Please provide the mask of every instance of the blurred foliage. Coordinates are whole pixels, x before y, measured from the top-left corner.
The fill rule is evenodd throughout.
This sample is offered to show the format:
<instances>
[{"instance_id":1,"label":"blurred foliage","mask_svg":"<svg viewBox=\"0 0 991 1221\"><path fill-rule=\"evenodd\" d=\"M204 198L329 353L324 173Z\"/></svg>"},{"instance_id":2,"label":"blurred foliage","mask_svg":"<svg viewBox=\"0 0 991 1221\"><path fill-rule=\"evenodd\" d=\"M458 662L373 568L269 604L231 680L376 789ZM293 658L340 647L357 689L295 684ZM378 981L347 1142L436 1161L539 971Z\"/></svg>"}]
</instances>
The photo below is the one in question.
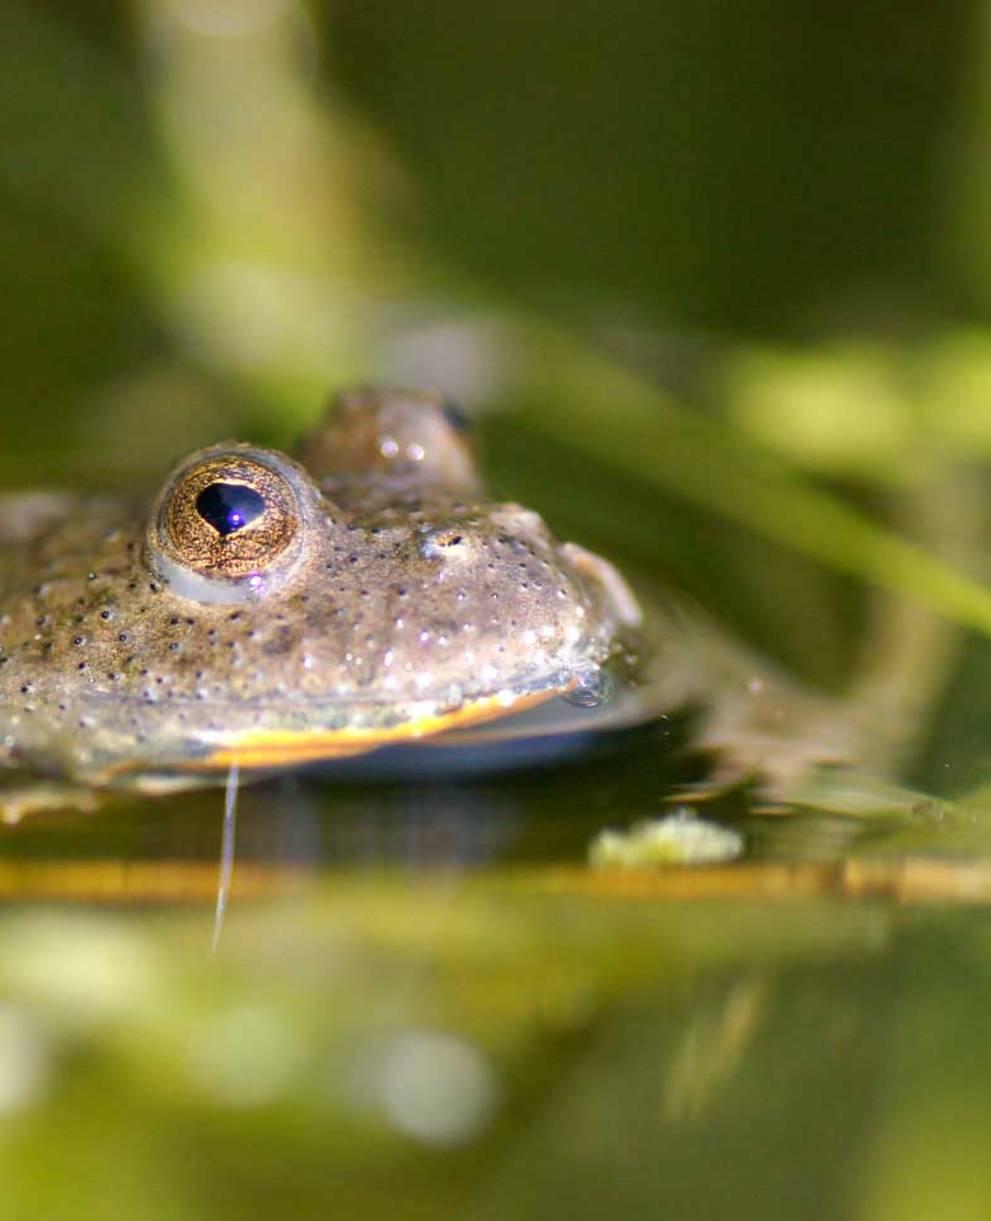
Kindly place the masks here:
<instances>
[{"instance_id":1,"label":"blurred foliage","mask_svg":"<svg viewBox=\"0 0 991 1221\"><path fill-rule=\"evenodd\" d=\"M0 18L0 345L5 371L0 483L148 487L188 448L235 434L287 445L338 383L355 380L439 383L479 415L496 491L542 508L558 527L614 556L660 599L672 589L805 678L858 698L865 738L900 739L902 773L956 805L918 804L903 788L851 787L837 819L838 776L788 820L745 818L732 797L715 814L747 837L750 872L650 875L638 897L580 866L597 831L655 817L672 778L662 734L555 774L403 790L333 786L321 800L284 788L245 799L234 907L219 959L208 958L207 909L177 916L148 903L209 892L220 812L203 797L20 828L5 835L3 893L126 899L134 912L4 910L0 929L0 1212L13 1217L212 1218L291 1209L298 1215L414 1216L780 1215L885 1218L983 1216L991 1198L984 1162L989 1089L979 1037L990 972L980 916L896 910L875 898L987 901L991 598L985 585L991 427L991 278L987 11L976 3L619 3L402 4L397 0L5 0ZM300 863L327 876L303 887Z\"/></svg>"},{"instance_id":2,"label":"blurred foliage","mask_svg":"<svg viewBox=\"0 0 991 1221\"><path fill-rule=\"evenodd\" d=\"M901 309L931 320L936 303L952 304L960 289L944 250L954 219L955 158L968 91L981 66L977 6L958 2L935 9L917 0L894 9L876 0L827 8L811 1L787 6L768 0L742 9L714 0L692 5L651 5L629 0L607 9L592 1L474 7L438 0L425 8L375 0L339 4L330 31L331 61L360 103L388 132L422 195L418 229L441 253L515 296L551 292L562 306L576 289L662 312L674 325L789 332L876 305L899 322Z\"/></svg>"},{"instance_id":3,"label":"blurred foliage","mask_svg":"<svg viewBox=\"0 0 991 1221\"><path fill-rule=\"evenodd\" d=\"M304 1219L339 1209L364 1217L600 1215L609 1208L748 1217L783 1215L913 1217L919 1191L948 1217L973 1215L987 1201L988 1176L975 1143L988 1086L974 1015L987 989L987 937L974 922L805 900L787 909L726 901L704 908L641 899L549 893L531 878L463 882L335 875L292 905L235 909L220 959L205 956L205 923L189 916L169 920L56 911L8 916L0 929L0 1103L8 1118L0 1148L3 1208L10 1216L224 1218L289 1206Z\"/></svg>"}]
</instances>

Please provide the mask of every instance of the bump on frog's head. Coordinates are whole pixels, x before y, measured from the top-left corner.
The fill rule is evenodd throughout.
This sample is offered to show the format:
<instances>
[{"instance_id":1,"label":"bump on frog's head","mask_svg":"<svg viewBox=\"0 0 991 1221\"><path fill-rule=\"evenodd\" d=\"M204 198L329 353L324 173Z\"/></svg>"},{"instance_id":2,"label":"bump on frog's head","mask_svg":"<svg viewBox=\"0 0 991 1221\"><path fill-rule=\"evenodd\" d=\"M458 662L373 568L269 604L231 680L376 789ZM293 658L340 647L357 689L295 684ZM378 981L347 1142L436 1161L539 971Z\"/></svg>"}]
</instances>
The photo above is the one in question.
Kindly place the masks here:
<instances>
[{"instance_id":1,"label":"bump on frog's head","mask_svg":"<svg viewBox=\"0 0 991 1221\"><path fill-rule=\"evenodd\" d=\"M344 392L335 399L324 422L307 437L300 448L300 459L312 475L332 485L374 481L400 488L405 484L439 487L457 493L477 493L478 483L470 419L437 390L387 390L362 388Z\"/></svg>"},{"instance_id":2,"label":"bump on frog's head","mask_svg":"<svg viewBox=\"0 0 991 1221\"><path fill-rule=\"evenodd\" d=\"M247 600L290 571L299 555L301 536L318 503L325 508L319 493L296 463L284 455L237 444L212 447L192 455L169 477L153 508L146 536L146 558L177 594L206 602Z\"/></svg>"}]
</instances>

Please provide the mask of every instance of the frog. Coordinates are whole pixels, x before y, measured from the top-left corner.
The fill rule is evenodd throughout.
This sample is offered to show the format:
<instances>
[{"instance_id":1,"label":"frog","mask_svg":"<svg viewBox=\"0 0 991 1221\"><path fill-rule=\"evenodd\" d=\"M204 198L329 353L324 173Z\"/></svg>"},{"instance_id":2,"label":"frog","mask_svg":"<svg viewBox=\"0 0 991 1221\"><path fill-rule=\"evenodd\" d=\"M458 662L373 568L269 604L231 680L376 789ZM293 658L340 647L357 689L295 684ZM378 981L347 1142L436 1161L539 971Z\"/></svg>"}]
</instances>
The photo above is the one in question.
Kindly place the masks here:
<instances>
[{"instance_id":1,"label":"frog","mask_svg":"<svg viewBox=\"0 0 991 1221\"><path fill-rule=\"evenodd\" d=\"M11 822L35 805L92 805L100 795L124 792L152 795L225 782L235 768L242 781L443 735L509 717L553 700L595 705L610 670L637 657L644 615L630 584L613 564L576 543L559 541L534 509L488 497L468 418L437 390L365 388L345 390L292 454L241 441L215 443L180 460L150 501L69 493L16 493L0 498L0 770L32 781L0 797L0 808Z\"/></svg>"}]
</instances>

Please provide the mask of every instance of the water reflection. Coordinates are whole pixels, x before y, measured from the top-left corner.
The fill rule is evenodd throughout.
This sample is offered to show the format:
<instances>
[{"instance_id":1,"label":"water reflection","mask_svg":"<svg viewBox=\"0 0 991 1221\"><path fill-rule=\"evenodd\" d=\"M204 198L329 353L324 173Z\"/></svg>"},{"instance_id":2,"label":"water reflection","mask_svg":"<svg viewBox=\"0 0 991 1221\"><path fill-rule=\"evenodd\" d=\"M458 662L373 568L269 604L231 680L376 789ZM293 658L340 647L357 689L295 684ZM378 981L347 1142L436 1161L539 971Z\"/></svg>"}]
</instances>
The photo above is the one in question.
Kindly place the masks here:
<instances>
[{"instance_id":1,"label":"water reflection","mask_svg":"<svg viewBox=\"0 0 991 1221\"><path fill-rule=\"evenodd\" d=\"M549 738L530 744L512 741L458 751L443 748L419 753L398 748L331 768L319 768L239 790L233 897L277 892L332 868L475 871L496 864L583 859L589 842L607 819L614 825L664 811L664 797L678 783L692 779L703 764L675 751L688 726L665 720L589 742L574 734L563 746ZM22 885L35 898L113 898L114 876L120 884L119 901L168 902L171 875L174 901L205 900L215 894L222 851L224 798L219 790L114 804L98 814L31 817L6 830L0 884L10 897L17 893L19 865Z\"/></svg>"}]
</instances>

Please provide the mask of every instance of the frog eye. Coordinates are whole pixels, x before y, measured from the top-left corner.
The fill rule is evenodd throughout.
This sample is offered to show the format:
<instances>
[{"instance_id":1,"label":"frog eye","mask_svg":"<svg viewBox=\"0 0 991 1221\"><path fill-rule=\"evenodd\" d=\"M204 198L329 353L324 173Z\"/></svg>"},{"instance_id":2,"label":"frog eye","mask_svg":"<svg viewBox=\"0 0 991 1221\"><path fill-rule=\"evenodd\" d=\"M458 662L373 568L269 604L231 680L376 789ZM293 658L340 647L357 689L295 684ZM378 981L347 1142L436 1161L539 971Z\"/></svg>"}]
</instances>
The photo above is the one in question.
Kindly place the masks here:
<instances>
[{"instance_id":1,"label":"frog eye","mask_svg":"<svg viewBox=\"0 0 991 1221\"><path fill-rule=\"evenodd\" d=\"M461 407L449 400L444 400L442 407L442 413L446 421L453 431L461 435L470 435L473 430L473 421Z\"/></svg>"},{"instance_id":2,"label":"frog eye","mask_svg":"<svg viewBox=\"0 0 991 1221\"><path fill-rule=\"evenodd\" d=\"M299 533L301 514L294 486L271 464L235 451L205 456L179 472L161 498L157 516L157 544L167 560L204 577L231 581L266 570L288 551Z\"/></svg>"},{"instance_id":3,"label":"frog eye","mask_svg":"<svg viewBox=\"0 0 991 1221\"><path fill-rule=\"evenodd\" d=\"M217 482L209 484L197 497L195 503L198 514L223 537L245 528L264 514L266 507L264 496L247 484Z\"/></svg>"}]
</instances>

